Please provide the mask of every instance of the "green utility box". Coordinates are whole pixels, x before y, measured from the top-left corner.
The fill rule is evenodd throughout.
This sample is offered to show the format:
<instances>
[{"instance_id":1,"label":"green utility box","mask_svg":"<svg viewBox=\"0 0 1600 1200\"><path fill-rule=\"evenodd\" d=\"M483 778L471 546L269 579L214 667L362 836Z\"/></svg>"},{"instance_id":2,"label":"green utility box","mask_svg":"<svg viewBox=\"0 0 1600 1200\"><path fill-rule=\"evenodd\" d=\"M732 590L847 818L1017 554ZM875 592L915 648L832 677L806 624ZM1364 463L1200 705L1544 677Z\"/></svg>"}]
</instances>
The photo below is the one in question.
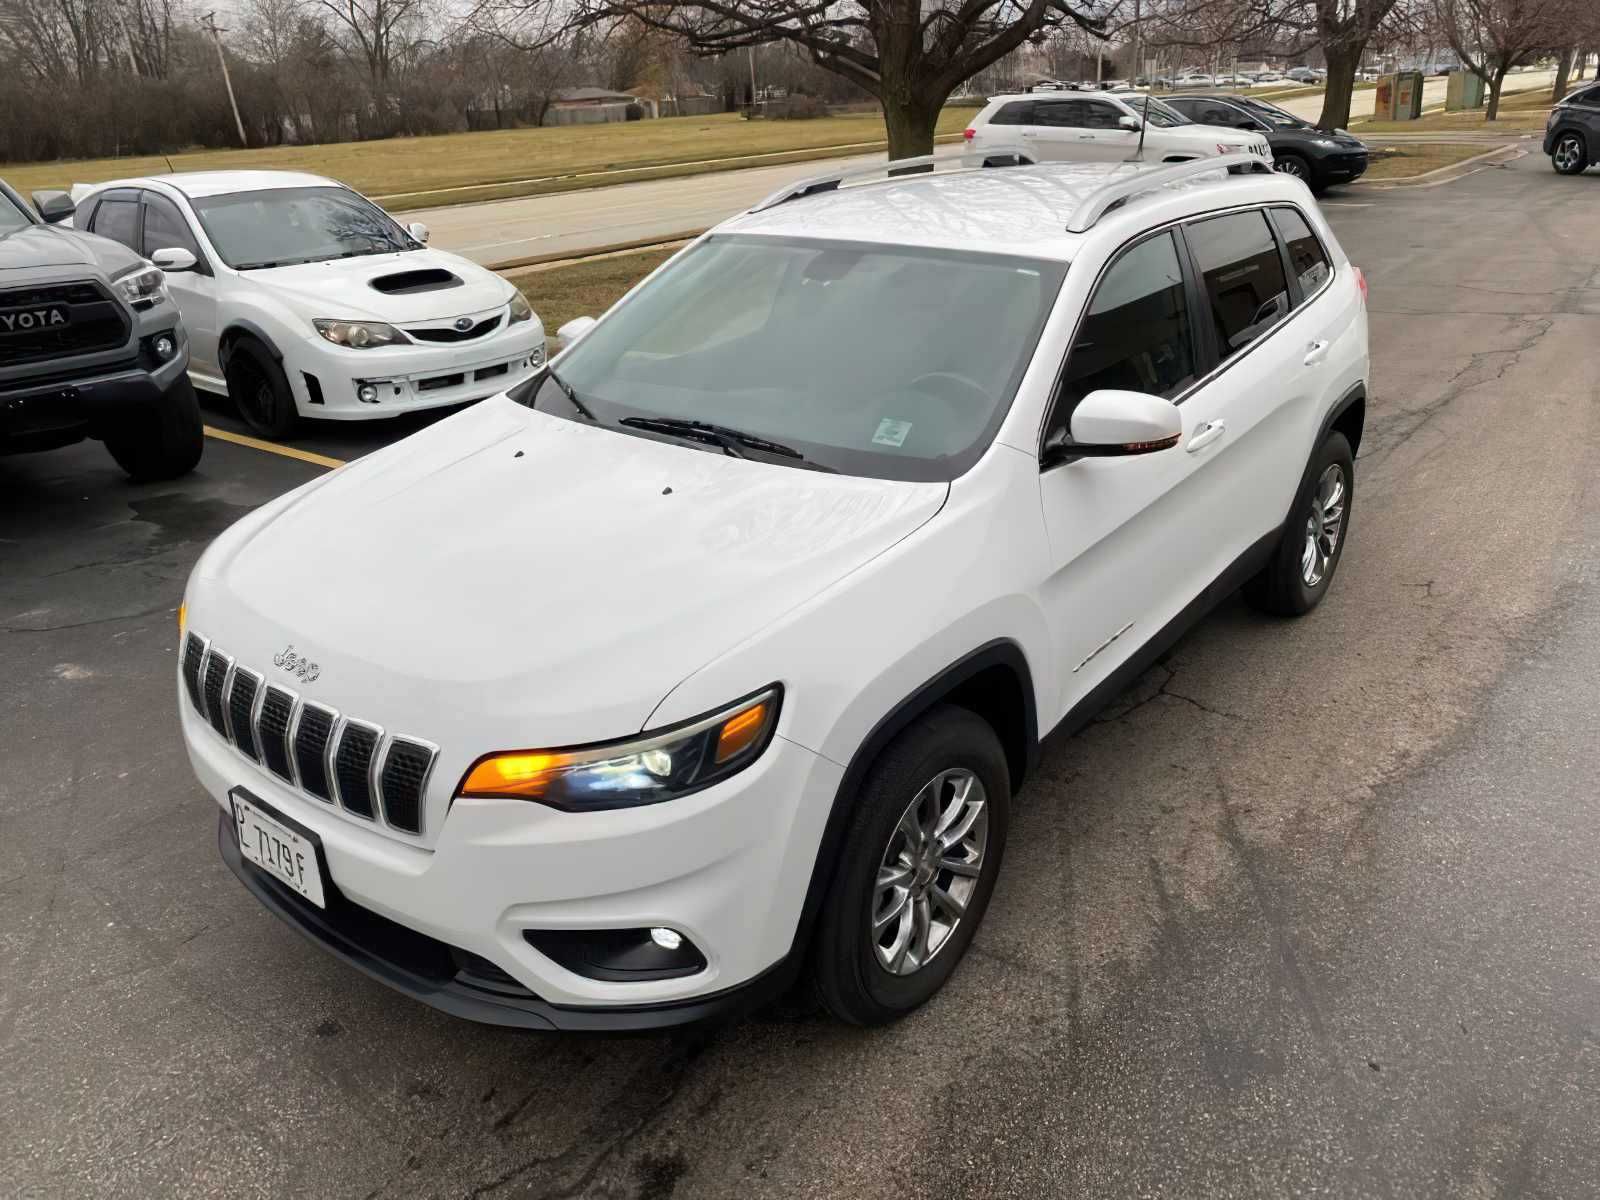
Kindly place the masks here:
<instances>
[{"instance_id":1,"label":"green utility box","mask_svg":"<svg viewBox=\"0 0 1600 1200\"><path fill-rule=\"evenodd\" d=\"M1374 116L1378 120L1397 121L1414 120L1421 116L1424 76L1419 72L1401 72L1380 78L1376 91Z\"/></svg>"},{"instance_id":2,"label":"green utility box","mask_svg":"<svg viewBox=\"0 0 1600 1200\"><path fill-rule=\"evenodd\" d=\"M1459 111L1480 108L1485 102L1485 90L1484 81L1477 75L1469 71L1455 70L1448 75L1446 105L1447 111Z\"/></svg>"}]
</instances>

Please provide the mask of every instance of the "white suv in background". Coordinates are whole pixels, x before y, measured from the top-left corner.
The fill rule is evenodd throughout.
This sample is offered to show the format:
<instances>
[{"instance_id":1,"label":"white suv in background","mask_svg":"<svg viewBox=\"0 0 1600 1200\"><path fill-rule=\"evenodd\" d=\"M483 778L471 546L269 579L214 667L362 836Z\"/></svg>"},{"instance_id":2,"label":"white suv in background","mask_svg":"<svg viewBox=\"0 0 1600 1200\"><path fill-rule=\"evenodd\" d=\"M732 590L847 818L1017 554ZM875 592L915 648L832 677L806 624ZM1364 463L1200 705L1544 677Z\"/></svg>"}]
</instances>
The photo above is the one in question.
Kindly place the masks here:
<instances>
[{"instance_id":1,"label":"white suv in background","mask_svg":"<svg viewBox=\"0 0 1600 1200\"><path fill-rule=\"evenodd\" d=\"M854 171L797 183L693 242L574 338L537 378L262 505L211 544L188 581L178 676L182 733L197 776L217 807L220 854L260 903L360 971L436 1007L479 1020L536 1028L647 1028L730 1013L809 976L829 1010L850 1022L885 1022L926 1001L959 965L999 877L1012 801L1047 734L1080 726L1231 590L1278 614L1304 614L1325 596L1345 545L1369 369L1364 285L1303 185L1246 156L1171 166L1059 164L966 168L862 182Z\"/></svg>"},{"instance_id":2,"label":"white suv in background","mask_svg":"<svg viewBox=\"0 0 1600 1200\"><path fill-rule=\"evenodd\" d=\"M974 152L1019 145L1036 161L1115 161L1174 162L1227 154L1248 153L1272 163L1271 145L1259 134L1200 125L1155 98L1092 92L1066 96L1004 95L992 98L963 133Z\"/></svg>"},{"instance_id":3,"label":"white suv in background","mask_svg":"<svg viewBox=\"0 0 1600 1200\"><path fill-rule=\"evenodd\" d=\"M161 266L190 335L192 380L198 387L231 395L248 425L267 437L290 434L300 416L354 421L473 401L514 386L543 365L546 349L543 326L516 288L494 273L460 256L426 248L427 229L418 223L403 229L378 207L341 183L318 176L274 171L182 173L74 187L75 226L121 242Z\"/></svg>"}]
</instances>

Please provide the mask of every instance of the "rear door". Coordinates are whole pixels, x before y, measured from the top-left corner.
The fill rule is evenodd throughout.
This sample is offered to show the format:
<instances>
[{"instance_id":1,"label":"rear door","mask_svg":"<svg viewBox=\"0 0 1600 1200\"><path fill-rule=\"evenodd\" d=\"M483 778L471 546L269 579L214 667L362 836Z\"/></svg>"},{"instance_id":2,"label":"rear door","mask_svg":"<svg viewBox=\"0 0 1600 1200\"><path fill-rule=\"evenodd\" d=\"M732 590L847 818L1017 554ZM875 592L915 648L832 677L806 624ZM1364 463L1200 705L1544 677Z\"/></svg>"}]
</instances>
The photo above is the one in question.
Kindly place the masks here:
<instances>
[{"instance_id":1,"label":"rear door","mask_svg":"<svg viewBox=\"0 0 1600 1200\"><path fill-rule=\"evenodd\" d=\"M191 271L168 271L167 283L181 314L190 339L192 369L197 375L216 379L221 376L218 361L218 311L217 280L210 262L185 216L172 200L156 192L147 190L142 193L143 216L141 253L149 259L160 249L179 248L187 250L196 257L196 267Z\"/></svg>"},{"instance_id":2,"label":"rear door","mask_svg":"<svg viewBox=\"0 0 1600 1200\"><path fill-rule=\"evenodd\" d=\"M1118 119L1124 114L1117 106L1107 101L1092 99L1053 99L1034 102L1032 124L1024 131L1029 144L1037 146L1043 159L1074 161L1119 161L1130 156L1137 141L1137 135L1118 127Z\"/></svg>"}]
</instances>

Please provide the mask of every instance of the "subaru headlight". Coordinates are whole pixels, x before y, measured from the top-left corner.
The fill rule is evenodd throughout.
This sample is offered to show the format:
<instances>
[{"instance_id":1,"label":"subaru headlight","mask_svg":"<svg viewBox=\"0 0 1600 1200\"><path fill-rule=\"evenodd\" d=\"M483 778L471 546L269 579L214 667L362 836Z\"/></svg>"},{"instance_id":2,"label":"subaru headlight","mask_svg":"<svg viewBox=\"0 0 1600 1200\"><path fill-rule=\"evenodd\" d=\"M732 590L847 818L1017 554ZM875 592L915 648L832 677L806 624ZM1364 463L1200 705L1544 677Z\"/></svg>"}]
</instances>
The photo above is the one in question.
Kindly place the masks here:
<instances>
[{"instance_id":1,"label":"subaru headlight","mask_svg":"<svg viewBox=\"0 0 1600 1200\"><path fill-rule=\"evenodd\" d=\"M158 267L147 265L134 268L116 279L113 284L121 296L136 310L148 309L168 297L164 272Z\"/></svg>"},{"instance_id":2,"label":"subaru headlight","mask_svg":"<svg viewBox=\"0 0 1600 1200\"><path fill-rule=\"evenodd\" d=\"M531 320L535 315L532 308L522 293L514 292L510 300L510 310L508 324L515 324Z\"/></svg>"},{"instance_id":3,"label":"subaru headlight","mask_svg":"<svg viewBox=\"0 0 1600 1200\"><path fill-rule=\"evenodd\" d=\"M380 322L350 321L330 319L315 319L313 323L319 334L328 341L339 346L358 349L374 348L389 345L409 342L403 333L391 325Z\"/></svg>"},{"instance_id":4,"label":"subaru headlight","mask_svg":"<svg viewBox=\"0 0 1600 1200\"><path fill-rule=\"evenodd\" d=\"M592 811L656 803L688 795L736 774L758 759L773 738L782 687L774 685L723 709L665 730L617 742L560 750L526 750L486 754L470 767L457 790L458 796L532 800L570 811Z\"/></svg>"}]
</instances>

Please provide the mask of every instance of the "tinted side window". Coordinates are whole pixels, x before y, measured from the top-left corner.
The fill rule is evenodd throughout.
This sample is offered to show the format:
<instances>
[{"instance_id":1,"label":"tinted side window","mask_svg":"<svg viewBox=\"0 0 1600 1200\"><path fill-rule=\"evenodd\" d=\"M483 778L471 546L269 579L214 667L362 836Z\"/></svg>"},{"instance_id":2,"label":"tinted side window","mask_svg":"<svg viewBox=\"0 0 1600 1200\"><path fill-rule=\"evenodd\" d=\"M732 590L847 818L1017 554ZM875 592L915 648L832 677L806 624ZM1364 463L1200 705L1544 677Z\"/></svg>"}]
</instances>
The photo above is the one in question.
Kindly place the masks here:
<instances>
[{"instance_id":1,"label":"tinted side window","mask_svg":"<svg viewBox=\"0 0 1600 1200\"><path fill-rule=\"evenodd\" d=\"M171 248L187 249L199 258L199 249L182 215L173 203L164 197L151 193L146 193L142 253L148 258L157 250Z\"/></svg>"},{"instance_id":2,"label":"tinted side window","mask_svg":"<svg viewBox=\"0 0 1600 1200\"><path fill-rule=\"evenodd\" d=\"M1173 235L1164 232L1127 250L1104 275L1090 303L1069 356L1052 424L1064 425L1077 402L1090 392L1107 388L1140 391L1172 398L1194 381L1196 356L1183 279Z\"/></svg>"},{"instance_id":3,"label":"tinted side window","mask_svg":"<svg viewBox=\"0 0 1600 1200\"><path fill-rule=\"evenodd\" d=\"M1036 103L1031 123L1039 126L1080 128L1085 127L1084 106L1080 101L1051 101Z\"/></svg>"},{"instance_id":4,"label":"tinted side window","mask_svg":"<svg viewBox=\"0 0 1600 1200\"><path fill-rule=\"evenodd\" d=\"M136 200L107 199L100 206L94 215L91 232L116 240L133 250L138 251L137 239L139 206Z\"/></svg>"},{"instance_id":5,"label":"tinted side window","mask_svg":"<svg viewBox=\"0 0 1600 1200\"><path fill-rule=\"evenodd\" d=\"M1292 272L1297 276L1302 296L1308 296L1320 288L1331 275L1332 269L1327 255L1320 242L1302 215L1296 210L1288 208L1274 209L1280 233L1288 250Z\"/></svg>"},{"instance_id":6,"label":"tinted side window","mask_svg":"<svg viewBox=\"0 0 1600 1200\"><path fill-rule=\"evenodd\" d=\"M1600 108L1600 87L1592 87L1577 94L1573 99L1573 103L1579 106L1589 108Z\"/></svg>"},{"instance_id":7,"label":"tinted side window","mask_svg":"<svg viewBox=\"0 0 1600 1200\"><path fill-rule=\"evenodd\" d=\"M1258 210L1199 221L1186 227L1186 235L1202 275L1202 285L1209 298L1216 331L1219 358L1225 360L1249 345L1287 315L1290 305L1281 257L1264 213Z\"/></svg>"},{"instance_id":8,"label":"tinted side window","mask_svg":"<svg viewBox=\"0 0 1600 1200\"><path fill-rule=\"evenodd\" d=\"M1229 127L1235 127L1248 122L1252 128L1256 127L1254 119L1241 110L1231 105L1212 101L1204 107L1205 116L1200 118L1204 123Z\"/></svg>"},{"instance_id":9,"label":"tinted side window","mask_svg":"<svg viewBox=\"0 0 1600 1200\"><path fill-rule=\"evenodd\" d=\"M999 111L994 114L989 122L994 125L1023 125L1032 123L1031 119L1034 102L1026 101L1018 101L1005 104Z\"/></svg>"}]
</instances>

